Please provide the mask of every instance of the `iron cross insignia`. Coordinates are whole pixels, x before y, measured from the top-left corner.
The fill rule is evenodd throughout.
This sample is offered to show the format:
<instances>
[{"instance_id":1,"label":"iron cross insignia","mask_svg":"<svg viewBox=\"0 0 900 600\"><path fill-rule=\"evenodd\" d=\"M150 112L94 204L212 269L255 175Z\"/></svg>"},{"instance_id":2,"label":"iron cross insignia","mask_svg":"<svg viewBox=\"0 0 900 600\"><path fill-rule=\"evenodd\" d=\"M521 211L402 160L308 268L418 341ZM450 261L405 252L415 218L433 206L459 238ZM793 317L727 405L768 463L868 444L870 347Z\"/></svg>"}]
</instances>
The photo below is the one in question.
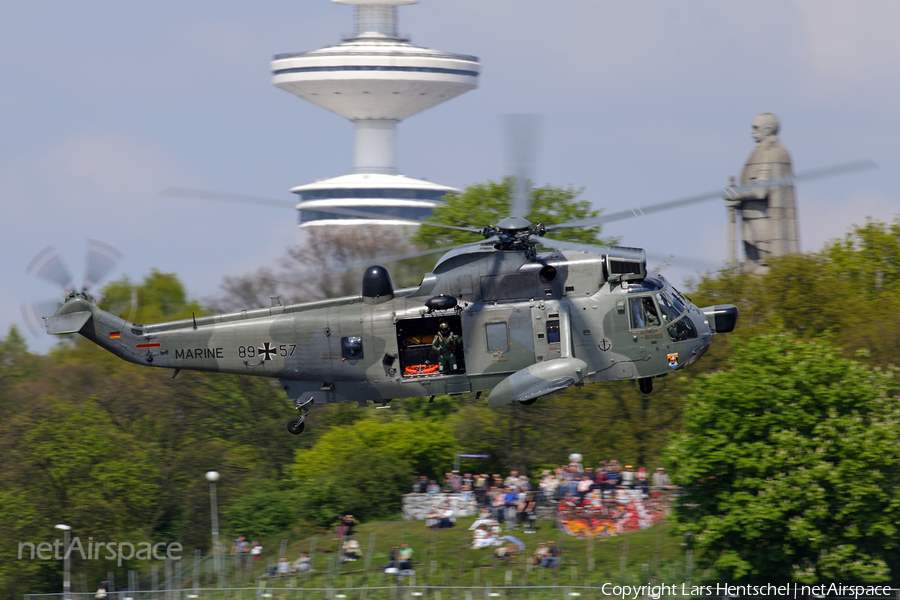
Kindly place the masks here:
<instances>
[{"instance_id":1,"label":"iron cross insignia","mask_svg":"<svg viewBox=\"0 0 900 600\"><path fill-rule=\"evenodd\" d=\"M277 349L273 347L269 342L265 342L263 347L258 348L258 354L262 356L264 361L272 360L273 356L277 355Z\"/></svg>"}]
</instances>

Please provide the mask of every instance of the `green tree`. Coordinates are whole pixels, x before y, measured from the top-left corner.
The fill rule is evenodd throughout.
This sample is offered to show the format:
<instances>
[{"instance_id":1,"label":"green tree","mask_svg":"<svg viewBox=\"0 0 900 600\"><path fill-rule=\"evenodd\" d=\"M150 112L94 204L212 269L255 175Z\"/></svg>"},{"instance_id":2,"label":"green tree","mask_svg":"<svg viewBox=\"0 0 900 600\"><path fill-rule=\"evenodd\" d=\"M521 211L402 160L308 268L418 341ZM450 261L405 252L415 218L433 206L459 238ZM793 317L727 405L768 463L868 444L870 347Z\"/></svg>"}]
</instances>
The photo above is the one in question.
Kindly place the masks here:
<instances>
[{"instance_id":1,"label":"green tree","mask_svg":"<svg viewBox=\"0 0 900 600\"><path fill-rule=\"evenodd\" d=\"M721 576L737 582L883 582L897 579L897 535L900 524L900 449L895 442L900 434L900 405L893 396L897 387L893 372L877 372L858 360L843 358L830 340L801 341L787 334L768 334L735 341L726 370L697 378L690 388L683 417L684 432L673 439L666 456L676 481L687 490L676 512L680 532L692 531L703 562Z\"/></svg>"},{"instance_id":2,"label":"green tree","mask_svg":"<svg viewBox=\"0 0 900 600\"><path fill-rule=\"evenodd\" d=\"M448 193L444 199L444 204L434 209L434 216L427 221L448 225L478 228L496 224L510 213L513 177L507 177L499 182L490 181L470 186L460 193ZM531 189L531 210L526 218L533 223L556 224L595 217L602 211L593 209L589 201L577 199L583 190L570 187L546 186ZM477 234L425 226L421 226L413 237L413 241L428 248L435 248L479 241ZM565 230L548 235L549 238L592 244L607 245L616 243L617 238L600 238L601 227Z\"/></svg>"},{"instance_id":3,"label":"green tree","mask_svg":"<svg viewBox=\"0 0 900 600\"><path fill-rule=\"evenodd\" d=\"M360 518L382 518L399 514L401 494L409 493L413 477L418 474L435 475L450 466L458 446L457 440L447 428L431 420L410 420L402 416L379 415L358 420L345 426L339 425L322 435L312 449L297 451L292 471L299 491L302 517L321 525L328 525L342 514L351 513Z\"/></svg>"},{"instance_id":4,"label":"green tree","mask_svg":"<svg viewBox=\"0 0 900 600\"><path fill-rule=\"evenodd\" d=\"M150 323L188 318L193 314L200 315L204 313L198 302L189 299L184 286L175 274L161 272L154 269L138 284L134 284L126 276L111 282L104 287L100 295L99 307L121 317L130 319L134 322Z\"/></svg>"}]
</instances>

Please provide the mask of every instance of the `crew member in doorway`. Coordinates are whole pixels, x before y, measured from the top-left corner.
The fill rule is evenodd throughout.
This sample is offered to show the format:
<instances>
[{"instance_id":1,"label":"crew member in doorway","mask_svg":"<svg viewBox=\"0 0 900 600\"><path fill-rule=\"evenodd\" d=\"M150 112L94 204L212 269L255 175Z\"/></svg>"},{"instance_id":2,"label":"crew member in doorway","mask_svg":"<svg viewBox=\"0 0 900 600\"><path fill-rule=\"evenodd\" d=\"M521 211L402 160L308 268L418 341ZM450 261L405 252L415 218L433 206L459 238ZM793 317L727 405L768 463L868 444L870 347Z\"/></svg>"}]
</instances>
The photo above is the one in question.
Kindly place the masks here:
<instances>
[{"instance_id":1,"label":"crew member in doorway","mask_svg":"<svg viewBox=\"0 0 900 600\"><path fill-rule=\"evenodd\" d=\"M438 353L439 370L444 373L457 370L456 350L462 346L462 340L460 336L452 332L447 322L441 322L439 326L439 331L435 336L432 345L433 349Z\"/></svg>"}]
</instances>

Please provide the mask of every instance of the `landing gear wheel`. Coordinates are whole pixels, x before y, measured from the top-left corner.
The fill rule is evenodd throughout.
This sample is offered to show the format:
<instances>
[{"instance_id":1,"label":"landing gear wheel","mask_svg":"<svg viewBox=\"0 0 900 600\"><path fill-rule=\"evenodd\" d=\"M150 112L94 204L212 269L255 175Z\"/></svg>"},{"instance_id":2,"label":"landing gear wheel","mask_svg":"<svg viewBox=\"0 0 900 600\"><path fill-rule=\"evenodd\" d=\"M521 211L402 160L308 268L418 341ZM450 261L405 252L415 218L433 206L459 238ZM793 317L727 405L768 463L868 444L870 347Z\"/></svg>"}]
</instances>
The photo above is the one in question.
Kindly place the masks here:
<instances>
[{"instance_id":1,"label":"landing gear wheel","mask_svg":"<svg viewBox=\"0 0 900 600\"><path fill-rule=\"evenodd\" d=\"M520 401L519 404L524 405L531 405L535 403L538 398L531 398L533 399L523 400L525 401Z\"/></svg>"},{"instance_id":2,"label":"landing gear wheel","mask_svg":"<svg viewBox=\"0 0 900 600\"><path fill-rule=\"evenodd\" d=\"M305 427L304 419L300 418L290 419L287 423L287 429L291 434L298 435L304 431Z\"/></svg>"},{"instance_id":3,"label":"landing gear wheel","mask_svg":"<svg viewBox=\"0 0 900 600\"><path fill-rule=\"evenodd\" d=\"M653 390L653 382L652 378L646 377L638 380L639 386L641 393L646 394L650 394Z\"/></svg>"}]
</instances>

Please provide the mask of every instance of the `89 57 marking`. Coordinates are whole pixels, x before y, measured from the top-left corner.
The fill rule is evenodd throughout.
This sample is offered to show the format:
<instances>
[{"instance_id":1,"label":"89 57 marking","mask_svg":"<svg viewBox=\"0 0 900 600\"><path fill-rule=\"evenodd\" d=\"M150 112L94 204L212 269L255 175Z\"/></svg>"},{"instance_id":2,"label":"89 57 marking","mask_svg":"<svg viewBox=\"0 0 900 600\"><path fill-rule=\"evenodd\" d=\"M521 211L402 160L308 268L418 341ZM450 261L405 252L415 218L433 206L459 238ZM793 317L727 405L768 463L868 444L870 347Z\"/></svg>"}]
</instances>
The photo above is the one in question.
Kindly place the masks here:
<instances>
[{"instance_id":1,"label":"89 57 marking","mask_svg":"<svg viewBox=\"0 0 900 600\"><path fill-rule=\"evenodd\" d=\"M296 344L283 344L276 346L266 341L262 346L238 346L238 354L239 358L253 358L259 355L265 361L272 360L273 356L279 355L282 357L288 357L293 356L296 348Z\"/></svg>"}]
</instances>

